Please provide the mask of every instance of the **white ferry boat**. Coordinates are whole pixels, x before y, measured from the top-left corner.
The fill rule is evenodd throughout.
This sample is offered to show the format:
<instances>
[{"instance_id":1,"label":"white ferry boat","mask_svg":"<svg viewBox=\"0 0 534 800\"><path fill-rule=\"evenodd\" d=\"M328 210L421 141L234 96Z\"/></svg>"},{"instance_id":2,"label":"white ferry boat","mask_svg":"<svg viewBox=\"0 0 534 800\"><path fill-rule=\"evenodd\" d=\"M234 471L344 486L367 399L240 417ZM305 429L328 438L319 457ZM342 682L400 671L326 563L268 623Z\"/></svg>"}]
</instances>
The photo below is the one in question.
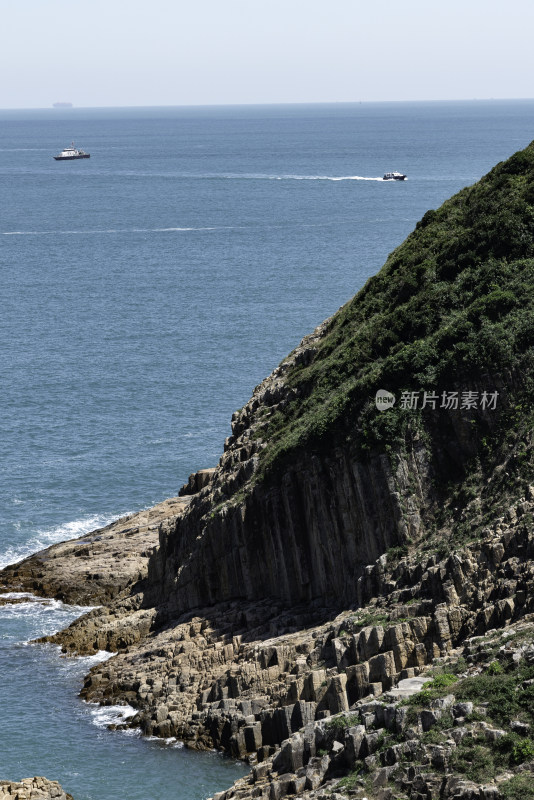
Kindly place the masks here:
<instances>
[{"instance_id":1,"label":"white ferry boat","mask_svg":"<svg viewBox=\"0 0 534 800\"><path fill-rule=\"evenodd\" d=\"M407 176L406 175L399 172L388 172L383 175L383 180L405 180Z\"/></svg>"},{"instance_id":2,"label":"white ferry boat","mask_svg":"<svg viewBox=\"0 0 534 800\"><path fill-rule=\"evenodd\" d=\"M62 152L53 158L56 160L68 160L83 159L90 158L90 154L82 150L76 148L72 142L71 147L68 147L61 151Z\"/></svg>"}]
</instances>

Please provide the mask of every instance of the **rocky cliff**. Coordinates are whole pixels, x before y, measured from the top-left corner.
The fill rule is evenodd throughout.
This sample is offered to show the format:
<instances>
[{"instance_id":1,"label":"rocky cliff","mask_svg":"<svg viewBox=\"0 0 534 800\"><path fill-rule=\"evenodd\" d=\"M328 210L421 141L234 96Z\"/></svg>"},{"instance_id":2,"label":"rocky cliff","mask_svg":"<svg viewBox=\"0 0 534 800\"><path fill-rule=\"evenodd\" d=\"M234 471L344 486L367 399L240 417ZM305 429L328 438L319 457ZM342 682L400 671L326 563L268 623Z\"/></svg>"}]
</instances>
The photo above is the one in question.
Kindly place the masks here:
<instances>
[{"instance_id":1,"label":"rocky cliff","mask_svg":"<svg viewBox=\"0 0 534 800\"><path fill-rule=\"evenodd\" d=\"M129 702L140 711L130 723L153 735L179 737L192 747L217 747L252 763L253 773L223 797L278 799L287 794L321 798L326 791L389 798L504 797L528 791L522 774L532 769L531 706L534 567L533 345L534 339L534 144L425 217L381 269L347 305L303 340L236 413L218 466L192 474L180 497L74 542L56 546L2 572L3 586L101 605L52 639L69 652L116 651L116 657L90 671L82 696L105 703ZM491 696L507 689L508 717L491 706ZM381 389L396 401L380 411L374 399ZM488 744L505 737L499 751ZM426 676L432 688L421 690Z\"/></svg>"},{"instance_id":2,"label":"rocky cliff","mask_svg":"<svg viewBox=\"0 0 534 800\"><path fill-rule=\"evenodd\" d=\"M532 146L496 168L478 184L463 191L437 211L427 213L414 232L352 301L311 335L255 390L251 400L232 418L232 431L217 469L203 473L203 488L192 479L183 493L194 492L189 508L175 522L162 528L159 551L149 564L150 603L168 605L171 615L224 600L274 598L288 605L320 599L334 605L357 601L356 585L367 565L392 546L415 546L424 540L460 539L498 514L510 499L521 496L532 477L532 384L534 212L534 150ZM380 414L373 401L379 388L397 394L396 406Z\"/></svg>"}]
</instances>

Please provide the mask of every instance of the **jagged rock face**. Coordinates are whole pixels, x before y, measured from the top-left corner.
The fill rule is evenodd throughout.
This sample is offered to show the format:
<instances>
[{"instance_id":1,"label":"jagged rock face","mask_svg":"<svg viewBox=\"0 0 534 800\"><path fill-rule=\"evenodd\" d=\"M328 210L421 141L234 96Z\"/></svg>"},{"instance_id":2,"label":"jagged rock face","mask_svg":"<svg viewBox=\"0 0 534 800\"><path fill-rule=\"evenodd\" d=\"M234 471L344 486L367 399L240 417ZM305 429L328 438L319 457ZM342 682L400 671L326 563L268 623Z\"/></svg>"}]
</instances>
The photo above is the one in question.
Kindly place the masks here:
<instances>
[{"instance_id":1,"label":"jagged rock face","mask_svg":"<svg viewBox=\"0 0 534 800\"><path fill-rule=\"evenodd\" d=\"M12 797L15 800L73 800L72 795L65 793L59 783L42 777L35 777L16 782L4 781L0 780L0 798L7 800Z\"/></svg>"},{"instance_id":2,"label":"jagged rock face","mask_svg":"<svg viewBox=\"0 0 534 800\"><path fill-rule=\"evenodd\" d=\"M179 737L194 747L220 747L241 758L259 753L262 759L304 725L347 709L364 697L389 691L399 681L416 675L434 660L447 655L465 639L534 613L534 539L527 523L517 518L503 532L438 561L435 555L420 563L404 560L391 568L384 556L368 567L355 585L360 611L345 611L337 615L335 609L296 605L288 611L281 602L227 603L174 621L133 649L94 669L87 679L83 694L90 701L127 701L142 711L133 724L141 724L145 733ZM86 635L87 617L54 639L57 643L78 648ZM111 625L134 625L134 613L117 623L120 610L117 606L107 611ZM534 508L534 503L524 502L520 511ZM105 615L98 628L105 633Z\"/></svg>"},{"instance_id":3,"label":"jagged rock face","mask_svg":"<svg viewBox=\"0 0 534 800\"><path fill-rule=\"evenodd\" d=\"M220 489L209 488L191 502L191 507L172 526L162 525L159 550L150 562L148 596L151 602L165 601L173 613L238 598L250 601L270 597L292 604L320 598L326 603L354 601L354 588L365 567L391 546L404 541L407 535L419 533L420 520L417 509L423 497L414 495L412 509L408 514L402 511L397 490L404 474L410 472L419 486L426 479L415 456L400 462L395 476L386 457L378 457L365 466L354 459L348 450L337 449L330 458L307 457L296 463L274 486L257 485L240 504L225 507L218 513L210 513Z\"/></svg>"},{"instance_id":4,"label":"jagged rock face","mask_svg":"<svg viewBox=\"0 0 534 800\"><path fill-rule=\"evenodd\" d=\"M501 712L502 727L488 716L488 711L502 706L503 698L493 703L460 702L456 696L472 691L475 684L488 686L489 698L499 685L499 680L488 684L488 657L500 657L491 666L504 665L518 679L512 693L523 692L522 708L527 708L530 701L526 697L534 679L523 681L516 673L520 664L531 676L534 663L533 623L531 619L503 631L491 630L486 641L481 637L467 638L459 670L458 652L442 664L455 669L457 674L437 672L445 680L442 690L434 691L432 677L400 680L398 688L373 699L365 698L330 718L303 722L299 730L289 733L274 754L265 754L259 748L258 759L248 776L239 779L230 790L217 793L212 800L244 800L281 798L288 795L308 800L323 800L345 796L383 798L399 797L414 800L447 800L452 797L467 800L499 800L510 795L510 781L515 782L517 796L530 797L534 765L534 743L530 738L532 725L506 717L506 711ZM460 674L465 667L464 655L470 661L467 671ZM501 791L508 783L508 792Z\"/></svg>"},{"instance_id":5,"label":"jagged rock face","mask_svg":"<svg viewBox=\"0 0 534 800\"><path fill-rule=\"evenodd\" d=\"M163 523L160 533L160 547L151 560L146 595L148 604L164 605L174 615L210 604L241 598L252 601L270 597L290 605L321 598L324 603L348 603L354 600L354 587L364 568L387 549L421 533L421 509L432 495L428 454L422 446L414 446L410 452L392 459L381 453L364 464L351 447L333 446L328 454L300 453L275 481L255 481L260 457L265 445L261 435L267 418L285 407L295 390L286 383L286 375L298 365L309 362L328 326L328 320L307 337L255 391L250 401L232 417L232 436L226 440L224 453L217 468L193 474L180 494L192 495L190 506L171 524Z\"/></svg>"}]
</instances>

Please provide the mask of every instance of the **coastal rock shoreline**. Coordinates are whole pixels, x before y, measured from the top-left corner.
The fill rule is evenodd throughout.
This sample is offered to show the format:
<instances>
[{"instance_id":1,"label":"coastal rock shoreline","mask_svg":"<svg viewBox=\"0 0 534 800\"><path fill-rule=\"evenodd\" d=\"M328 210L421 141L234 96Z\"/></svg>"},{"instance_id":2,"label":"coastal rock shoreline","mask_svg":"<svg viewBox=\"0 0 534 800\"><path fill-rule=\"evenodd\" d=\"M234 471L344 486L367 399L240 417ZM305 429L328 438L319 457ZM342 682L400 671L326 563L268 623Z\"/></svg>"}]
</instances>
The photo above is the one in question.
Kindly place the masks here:
<instances>
[{"instance_id":1,"label":"coastal rock shoreline","mask_svg":"<svg viewBox=\"0 0 534 800\"><path fill-rule=\"evenodd\" d=\"M159 526L162 520L172 521L183 512L191 499L175 497L164 501L151 508L125 516L100 529L95 530L76 539L60 542L3 569L0 573L0 592L20 592L60 600L71 605L91 605L102 604L118 598L128 597L146 579L149 559L159 544Z\"/></svg>"},{"instance_id":2,"label":"coastal rock shoreline","mask_svg":"<svg viewBox=\"0 0 534 800\"><path fill-rule=\"evenodd\" d=\"M158 625L158 609L143 608L143 594L119 598L81 617L65 630L47 640L61 645L66 653L87 653L102 649L119 650L113 658L92 668L80 696L92 702L133 705L139 712L126 723L148 735L179 739L192 749L224 749L230 756L248 761L253 771L232 789L217 795L217 800L296 795L312 800L338 784L344 770L354 767L358 758L348 756L351 746L342 725L342 740L333 738L327 724L338 717L365 720L365 715L389 705L394 720L400 713L396 688L419 676L424 679L432 665L470 653L472 640L500 630L513 633L519 625L534 642L534 537L529 521L534 510L534 488L485 538L441 559L431 554L424 562L390 552L365 569L352 608L328 607L320 602L289 607L275 600L247 603L239 599L187 613ZM365 726L357 735L365 760L373 755L373 738ZM388 723L394 736L402 735L406 726ZM36 554L40 564L47 561L43 554Z\"/></svg>"},{"instance_id":3,"label":"coastal rock shoreline","mask_svg":"<svg viewBox=\"0 0 534 800\"><path fill-rule=\"evenodd\" d=\"M395 470L390 459L379 458L364 471L338 449L330 460L303 462L282 479L281 501L260 486L235 504L220 501L251 479L257 466L254 454L237 455L256 429L253 419L261 413L256 398L282 398L284 389L276 372L257 388L250 404L233 417L234 441L228 441L219 467L192 475L179 496L75 540L56 545L2 571L0 584L5 592L32 592L69 602L99 604L64 630L43 640L59 645L65 653L86 655L105 649L117 655L90 670L80 696L103 705L129 704L139 712L123 726L140 727L145 735L177 738L193 749L219 749L250 764L253 773L218 799L261 797L266 800L294 793L312 800L355 761L339 762L337 750L348 743L324 738L327 720L358 713L369 703L379 702L404 681L423 676L433 664L460 651L471 637L526 620L534 613L534 540L531 521L534 510L534 487L530 487L474 541L441 557L434 552L409 551L399 541L424 539L423 505L430 499L428 456L417 449L398 458ZM265 546L265 527L252 521L270 509L272 561L257 556ZM278 574L278 592L259 591L250 567L263 569L272 587ZM316 745L303 745L305 754L286 763L284 753L303 737ZM303 512L313 533L310 544L290 519ZM311 586L302 564L312 555L317 573ZM342 531L357 531L358 556ZM244 542L245 530L252 530L252 541ZM361 749L372 757L372 742ZM309 346L305 341L292 361ZM299 480L310 489L296 489Z\"/></svg>"}]
</instances>

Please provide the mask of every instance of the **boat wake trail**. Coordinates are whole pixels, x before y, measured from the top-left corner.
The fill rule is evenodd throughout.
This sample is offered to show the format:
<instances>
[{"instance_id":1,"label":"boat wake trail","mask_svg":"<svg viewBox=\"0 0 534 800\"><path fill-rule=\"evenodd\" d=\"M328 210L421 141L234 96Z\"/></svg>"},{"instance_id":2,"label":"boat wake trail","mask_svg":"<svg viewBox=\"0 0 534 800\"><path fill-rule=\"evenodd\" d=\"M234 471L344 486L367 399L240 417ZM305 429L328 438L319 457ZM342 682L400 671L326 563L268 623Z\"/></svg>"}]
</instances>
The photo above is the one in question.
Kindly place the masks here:
<instances>
[{"instance_id":1,"label":"boat wake trail","mask_svg":"<svg viewBox=\"0 0 534 800\"><path fill-rule=\"evenodd\" d=\"M383 176L343 175L339 176L322 174L308 175L289 173L285 174L261 173L198 173L176 172L149 172L127 171L118 171L113 174L125 177L156 177L174 180L209 181L325 181L337 182L350 181L375 181L383 182Z\"/></svg>"},{"instance_id":2,"label":"boat wake trail","mask_svg":"<svg viewBox=\"0 0 534 800\"><path fill-rule=\"evenodd\" d=\"M275 174L237 173L230 173L221 175L202 175L197 177L208 179L245 180L262 180L285 181L331 181L335 182L346 181L383 181L383 177L371 177L354 175L350 176L307 175L289 174L285 174L279 175Z\"/></svg>"},{"instance_id":3,"label":"boat wake trail","mask_svg":"<svg viewBox=\"0 0 534 800\"><path fill-rule=\"evenodd\" d=\"M287 175L283 176L269 176L269 179L276 180L293 180L304 181L308 180L315 181L332 181L336 182L343 181L378 181L382 182L384 178L378 177L354 176L327 176L323 175L313 176L291 175Z\"/></svg>"}]
</instances>

